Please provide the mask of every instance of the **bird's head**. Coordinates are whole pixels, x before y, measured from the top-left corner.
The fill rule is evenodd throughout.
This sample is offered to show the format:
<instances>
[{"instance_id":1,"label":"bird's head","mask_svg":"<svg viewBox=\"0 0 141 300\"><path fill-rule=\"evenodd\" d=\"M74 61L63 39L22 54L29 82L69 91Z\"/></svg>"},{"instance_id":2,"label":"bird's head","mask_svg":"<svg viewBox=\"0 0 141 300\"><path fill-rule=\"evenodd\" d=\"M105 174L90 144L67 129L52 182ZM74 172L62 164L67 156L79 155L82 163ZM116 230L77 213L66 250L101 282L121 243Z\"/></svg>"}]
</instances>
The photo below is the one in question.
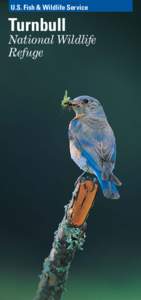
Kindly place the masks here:
<instances>
[{"instance_id":1,"label":"bird's head","mask_svg":"<svg viewBox=\"0 0 141 300\"><path fill-rule=\"evenodd\" d=\"M67 108L73 109L77 116L78 115L83 114L83 115L99 116L105 116L102 105L101 106L100 102L96 99L87 95L82 95L84 96L79 96L73 99L73 100L69 98L65 101L65 107L69 107Z\"/></svg>"}]
</instances>

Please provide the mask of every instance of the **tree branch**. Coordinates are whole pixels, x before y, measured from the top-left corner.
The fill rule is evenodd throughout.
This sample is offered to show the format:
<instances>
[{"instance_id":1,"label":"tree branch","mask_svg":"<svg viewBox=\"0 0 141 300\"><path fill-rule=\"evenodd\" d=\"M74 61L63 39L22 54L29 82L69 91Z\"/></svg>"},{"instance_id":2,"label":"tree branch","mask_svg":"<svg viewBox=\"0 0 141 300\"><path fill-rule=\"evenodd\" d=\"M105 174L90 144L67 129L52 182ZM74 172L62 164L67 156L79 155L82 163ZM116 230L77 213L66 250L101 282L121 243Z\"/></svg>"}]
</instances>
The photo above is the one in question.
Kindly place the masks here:
<instances>
[{"instance_id":1,"label":"tree branch","mask_svg":"<svg viewBox=\"0 0 141 300\"><path fill-rule=\"evenodd\" d=\"M58 228L57 232L55 233L54 240L51 251L49 255L45 260L43 266L43 270L41 275L39 284L35 300L60 300L64 289L65 283L68 277L69 270L73 259L77 250L82 250L86 237L86 224L85 222L88 215L89 211L93 204L95 200L96 193L98 188L97 183L90 179L82 178L82 180L77 184L72 196L72 198L68 205L65 208L65 214L63 219Z\"/></svg>"}]
</instances>

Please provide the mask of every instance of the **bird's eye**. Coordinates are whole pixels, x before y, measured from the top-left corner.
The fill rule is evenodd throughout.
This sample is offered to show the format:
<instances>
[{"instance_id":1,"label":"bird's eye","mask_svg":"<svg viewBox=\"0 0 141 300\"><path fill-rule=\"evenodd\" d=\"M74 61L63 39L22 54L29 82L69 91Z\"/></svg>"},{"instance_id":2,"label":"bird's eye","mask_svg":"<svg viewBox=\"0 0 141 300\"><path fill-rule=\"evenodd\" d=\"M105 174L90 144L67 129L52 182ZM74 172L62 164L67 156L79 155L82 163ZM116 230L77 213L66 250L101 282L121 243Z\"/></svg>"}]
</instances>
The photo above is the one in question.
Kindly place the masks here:
<instances>
[{"instance_id":1,"label":"bird's eye","mask_svg":"<svg viewBox=\"0 0 141 300\"><path fill-rule=\"evenodd\" d=\"M83 103L87 104L88 103L88 99L83 99Z\"/></svg>"}]
</instances>

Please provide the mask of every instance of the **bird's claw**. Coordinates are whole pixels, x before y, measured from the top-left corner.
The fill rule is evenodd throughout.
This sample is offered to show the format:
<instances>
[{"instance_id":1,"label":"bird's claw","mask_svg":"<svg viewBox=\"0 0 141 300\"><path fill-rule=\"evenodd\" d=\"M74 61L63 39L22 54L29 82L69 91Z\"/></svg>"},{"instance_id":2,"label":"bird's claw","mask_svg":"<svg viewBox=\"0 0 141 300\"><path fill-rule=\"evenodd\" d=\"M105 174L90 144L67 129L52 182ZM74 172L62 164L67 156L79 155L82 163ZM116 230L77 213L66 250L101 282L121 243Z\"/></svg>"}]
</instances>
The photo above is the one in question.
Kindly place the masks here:
<instances>
[{"instance_id":1,"label":"bird's claw","mask_svg":"<svg viewBox=\"0 0 141 300\"><path fill-rule=\"evenodd\" d=\"M78 184L85 181L86 180L92 180L95 184L97 181L97 180L95 176L89 173L85 172L83 172L77 179L75 183L75 186L77 186L77 184Z\"/></svg>"}]
</instances>

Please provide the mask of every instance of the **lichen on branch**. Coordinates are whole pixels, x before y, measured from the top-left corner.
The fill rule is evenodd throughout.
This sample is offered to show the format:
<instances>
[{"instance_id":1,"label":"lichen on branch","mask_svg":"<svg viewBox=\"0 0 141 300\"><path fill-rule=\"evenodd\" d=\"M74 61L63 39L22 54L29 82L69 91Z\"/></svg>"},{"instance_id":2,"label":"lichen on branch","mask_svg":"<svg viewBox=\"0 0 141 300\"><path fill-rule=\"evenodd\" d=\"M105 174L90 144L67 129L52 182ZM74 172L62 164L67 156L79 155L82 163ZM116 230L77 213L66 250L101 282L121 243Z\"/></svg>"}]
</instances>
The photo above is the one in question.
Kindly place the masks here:
<instances>
[{"instance_id":1,"label":"lichen on branch","mask_svg":"<svg viewBox=\"0 0 141 300\"><path fill-rule=\"evenodd\" d=\"M63 219L54 235L54 240L51 251L49 255L45 260L43 266L43 270L41 275L39 284L35 300L60 300L65 286L66 281L68 277L69 270L74 257L77 250L82 250L86 237L86 220L89 211L92 206L95 199L97 188L97 184L93 181L88 179L78 183L73 193L72 198L68 205L65 208L65 214ZM85 203L88 202L88 205Z\"/></svg>"}]
</instances>

